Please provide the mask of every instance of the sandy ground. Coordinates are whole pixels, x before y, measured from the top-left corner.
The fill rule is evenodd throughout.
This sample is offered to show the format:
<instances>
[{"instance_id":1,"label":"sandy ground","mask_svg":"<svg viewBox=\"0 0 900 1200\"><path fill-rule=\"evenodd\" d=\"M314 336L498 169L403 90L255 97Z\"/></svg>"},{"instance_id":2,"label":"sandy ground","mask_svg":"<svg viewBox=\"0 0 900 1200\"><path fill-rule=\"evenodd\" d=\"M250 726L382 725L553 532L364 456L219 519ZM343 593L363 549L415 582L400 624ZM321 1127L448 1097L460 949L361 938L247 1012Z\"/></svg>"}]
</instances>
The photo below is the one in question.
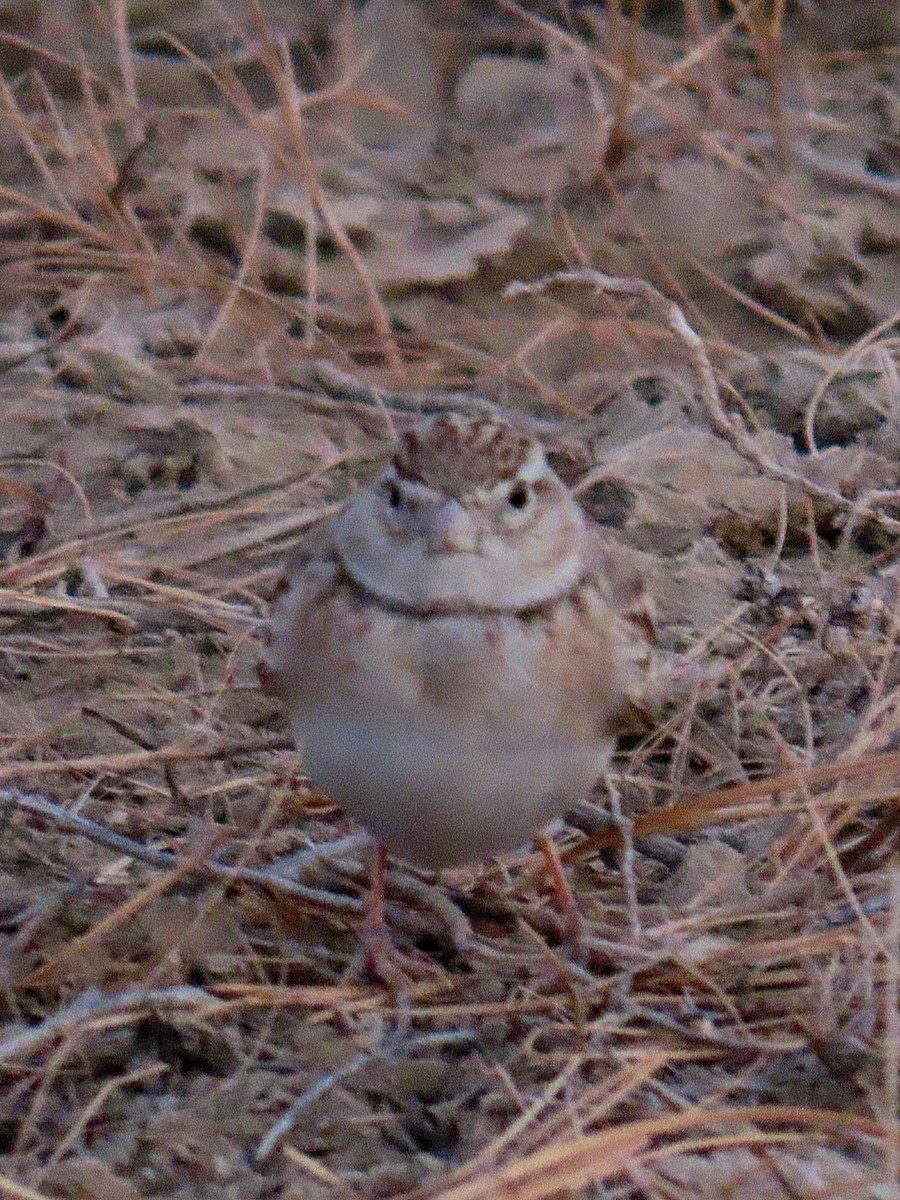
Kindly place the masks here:
<instances>
[{"instance_id":1,"label":"sandy ground","mask_svg":"<svg viewBox=\"0 0 900 1200\"><path fill-rule=\"evenodd\" d=\"M16 1197L427 1198L898 1198L900 672L897 666L900 121L896 6L819 4L651 5L633 21L616 6L368 4L82 4L1 6L0 261L0 1194ZM538 432L593 518L634 550L660 605L659 675L643 728L623 740L612 776L555 831L591 935L582 958L571 956L534 849L432 880L395 863L388 888L394 936L434 970L401 996L352 975L367 870L359 830L305 779L278 705L259 691L254 669L266 595L285 552L380 467L394 433L421 412L498 408ZM655 286L615 285L573 267ZM504 289L553 276L540 290Z\"/></svg>"}]
</instances>

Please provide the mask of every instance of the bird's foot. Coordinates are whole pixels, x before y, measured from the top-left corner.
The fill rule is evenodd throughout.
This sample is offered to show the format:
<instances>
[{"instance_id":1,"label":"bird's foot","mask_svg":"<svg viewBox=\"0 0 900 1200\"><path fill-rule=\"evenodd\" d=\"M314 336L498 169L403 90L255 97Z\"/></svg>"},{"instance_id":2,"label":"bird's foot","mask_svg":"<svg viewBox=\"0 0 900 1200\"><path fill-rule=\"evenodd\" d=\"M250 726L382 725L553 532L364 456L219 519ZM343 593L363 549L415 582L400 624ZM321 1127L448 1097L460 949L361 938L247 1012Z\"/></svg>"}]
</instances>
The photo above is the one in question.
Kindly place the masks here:
<instances>
[{"instance_id":1,"label":"bird's foot","mask_svg":"<svg viewBox=\"0 0 900 1200\"><path fill-rule=\"evenodd\" d=\"M404 994L412 984L433 981L439 978L441 973L439 967L422 952L403 950L394 942L386 926L367 924L361 932L360 949L349 969L351 975L362 976L383 984L393 991Z\"/></svg>"},{"instance_id":2,"label":"bird's foot","mask_svg":"<svg viewBox=\"0 0 900 1200\"><path fill-rule=\"evenodd\" d=\"M365 901L365 919L360 935L360 948L347 972L352 977L364 976L385 984L389 988L403 995L412 983L438 979L441 970L426 956L417 952L405 953L394 942L387 927L385 897L387 858L385 846L379 845L376 852L371 881Z\"/></svg>"}]
</instances>

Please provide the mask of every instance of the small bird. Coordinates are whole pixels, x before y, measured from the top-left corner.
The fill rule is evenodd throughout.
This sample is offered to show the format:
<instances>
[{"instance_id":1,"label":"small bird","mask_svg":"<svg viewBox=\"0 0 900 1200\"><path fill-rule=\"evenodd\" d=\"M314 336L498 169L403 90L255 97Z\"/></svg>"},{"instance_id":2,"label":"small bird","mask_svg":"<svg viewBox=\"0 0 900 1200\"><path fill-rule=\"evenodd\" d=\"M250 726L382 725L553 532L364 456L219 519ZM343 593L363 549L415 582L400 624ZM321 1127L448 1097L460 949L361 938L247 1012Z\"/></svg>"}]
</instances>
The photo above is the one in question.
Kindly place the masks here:
<instances>
[{"instance_id":1,"label":"small bird","mask_svg":"<svg viewBox=\"0 0 900 1200\"><path fill-rule=\"evenodd\" d=\"M405 431L383 476L309 534L276 583L260 672L264 685L281 697L311 780L373 833L379 846L364 930L367 966L374 967L390 945L384 921L384 875L387 849L416 865L436 869L467 863L519 846L586 795L607 765L626 717L639 701L653 649L653 608L642 579L587 518L535 439L501 419L440 415ZM569 916L575 909L551 841L543 835L540 843Z\"/></svg>"}]
</instances>

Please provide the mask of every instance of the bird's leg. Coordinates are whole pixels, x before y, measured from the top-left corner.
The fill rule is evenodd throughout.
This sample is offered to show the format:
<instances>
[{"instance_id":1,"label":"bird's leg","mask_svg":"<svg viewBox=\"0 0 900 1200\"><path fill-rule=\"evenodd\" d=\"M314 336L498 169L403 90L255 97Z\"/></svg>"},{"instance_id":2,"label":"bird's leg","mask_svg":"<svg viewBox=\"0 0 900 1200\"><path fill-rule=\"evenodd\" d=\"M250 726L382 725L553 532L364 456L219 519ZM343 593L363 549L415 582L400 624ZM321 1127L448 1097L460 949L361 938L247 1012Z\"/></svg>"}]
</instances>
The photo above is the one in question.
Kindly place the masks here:
<instances>
[{"instance_id":1,"label":"bird's leg","mask_svg":"<svg viewBox=\"0 0 900 1200\"><path fill-rule=\"evenodd\" d=\"M564 919L564 936L566 941L576 946L580 945L585 932L585 919L579 908L564 868L562 861L551 836L545 831L538 836L537 842L545 863L558 907Z\"/></svg>"},{"instance_id":2,"label":"bird's leg","mask_svg":"<svg viewBox=\"0 0 900 1200\"><path fill-rule=\"evenodd\" d=\"M387 925L386 912L387 847L378 842L373 862L371 879L364 903L364 921L361 933L362 971L402 993L411 980L434 978L436 970L432 965L403 954L393 942Z\"/></svg>"},{"instance_id":3,"label":"bird's leg","mask_svg":"<svg viewBox=\"0 0 900 1200\"><path fill-rule=\"evenodd\" d=\"M387 926L386 915L386 888L387 850L383 843L378 843L372 865L371 879L364 901L364 920L361 936L363 955L363 969L368 973L377 975L385 953L389 954L393 951Z\"/></svg>"}]
</instances>

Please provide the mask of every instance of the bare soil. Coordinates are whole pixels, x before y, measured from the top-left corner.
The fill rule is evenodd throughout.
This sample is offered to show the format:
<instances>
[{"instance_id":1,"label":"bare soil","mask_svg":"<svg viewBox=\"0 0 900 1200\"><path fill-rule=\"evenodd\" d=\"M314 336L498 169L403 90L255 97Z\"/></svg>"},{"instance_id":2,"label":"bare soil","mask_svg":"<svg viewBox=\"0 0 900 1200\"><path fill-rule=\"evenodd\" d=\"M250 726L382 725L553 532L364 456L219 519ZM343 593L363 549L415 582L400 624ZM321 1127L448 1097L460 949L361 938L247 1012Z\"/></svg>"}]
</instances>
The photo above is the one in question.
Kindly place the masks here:
<instances>
[{"instance_id":1,"label":"bare soil","mask_svg":"<svg viewBox=\"0 0 900 1200\"><path fill-rule=\"evenodd\" d=\"M900 684L896 545L900 534L900 20L895 3L571 4L397 0L186 4L12 0L0 6L0 950L0 1195L126 1200L130 1197L463 1200L900 1198ZM395 432L421 413L489 407L537 430L593 517L634 550L660 605L660 668L642 727L623 740L613 776L555 830L590 933L583 956L572 955L533 848L435 880L394 864L388 891L395 937L433 971L400 994L353 976L366 871L361 832L305 779L278 705L260 692L254 670L267 593L282 558L308 527L378 471Z\"/></svg>"}]
</instances>

